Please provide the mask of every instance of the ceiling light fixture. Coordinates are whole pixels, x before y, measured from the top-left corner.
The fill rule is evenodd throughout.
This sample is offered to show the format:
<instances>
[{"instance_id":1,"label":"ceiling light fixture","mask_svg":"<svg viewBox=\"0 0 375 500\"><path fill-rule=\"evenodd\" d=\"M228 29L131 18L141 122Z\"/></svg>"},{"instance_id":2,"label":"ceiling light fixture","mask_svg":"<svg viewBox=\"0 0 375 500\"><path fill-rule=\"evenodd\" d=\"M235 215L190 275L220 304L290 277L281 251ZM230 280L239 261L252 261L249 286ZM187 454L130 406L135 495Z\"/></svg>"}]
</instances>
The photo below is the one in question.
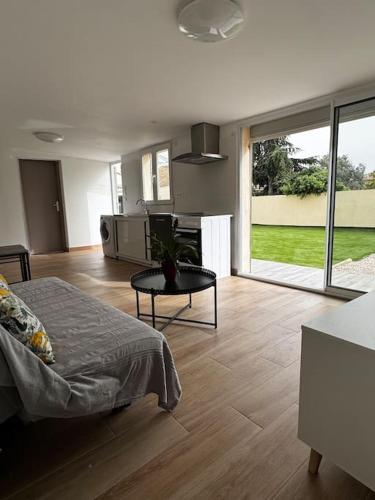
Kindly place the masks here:
<instances>
[{"instance_id":1,"label":"ceiling light fixture","mask_svg":"<svg viewBox=\"0 0 375 500\"><path fill-rule=\"evenodd\" d=\"M230 39L237 35L242 28L245 20L244 14L239 6L233 0L193 0L182 9L178 17L178 25L180 32L191 39L204 42L216 42Z\"/></svg>"},{"instance_id":2,"label":"ceiling light fixture","mask_svg":"<svg viewBox=\"0 0 375 500\"><path fill-rule=\"evenodd\" d=\"M60 134L52 132L46 131L37 131L32 134L38 139L44 142L53 143L59 143L63 142L64 138L64 136Z\"/></svg>"}]
</instances>

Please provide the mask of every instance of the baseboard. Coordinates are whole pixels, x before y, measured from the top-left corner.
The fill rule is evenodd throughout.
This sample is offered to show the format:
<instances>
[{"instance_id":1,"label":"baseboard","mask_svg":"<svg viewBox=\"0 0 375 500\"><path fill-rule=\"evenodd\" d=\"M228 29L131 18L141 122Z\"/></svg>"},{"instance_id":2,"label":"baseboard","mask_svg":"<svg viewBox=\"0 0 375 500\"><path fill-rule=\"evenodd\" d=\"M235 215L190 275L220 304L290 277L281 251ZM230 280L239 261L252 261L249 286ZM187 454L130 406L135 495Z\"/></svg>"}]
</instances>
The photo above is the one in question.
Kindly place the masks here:
<instances>
[{"instance_id":1,"label":"baseboard","mask_svg":"<svg viewBox=\"0 0 375 500\"><path fill-rule=\"evenodd\" d=\"M97 245L80 246L74 247L69 247L67 251L70 252L78 251L91 250L98 250L102 248L102 245Z\"/></svg>"}]
</instances>

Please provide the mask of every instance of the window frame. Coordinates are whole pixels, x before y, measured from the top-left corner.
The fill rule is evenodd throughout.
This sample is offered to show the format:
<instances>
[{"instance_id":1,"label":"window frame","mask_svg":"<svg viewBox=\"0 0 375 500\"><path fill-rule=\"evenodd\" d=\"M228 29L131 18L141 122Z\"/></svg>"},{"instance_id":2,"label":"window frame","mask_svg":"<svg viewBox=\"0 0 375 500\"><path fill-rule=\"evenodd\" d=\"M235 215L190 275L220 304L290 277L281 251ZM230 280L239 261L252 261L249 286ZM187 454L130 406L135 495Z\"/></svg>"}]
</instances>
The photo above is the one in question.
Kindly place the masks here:
<instances>
[{"instance_id":1,"label":"window frame","mask_svg":"<svg viewBox=\"0 0 375 500\"><path fill-rule=\"evenodd\" d=\"M144 200L143 180L143 176L142 159L144 155L151 154L151 162L153 198L153 200L145 200L146 205L162 205L169 204L173 203L173 189L171 161L171 142L165 142L167 143L162 143L146 148L141 151L141 162L140 169L141 167L142 189L142 197ZM157 169L157 153L164 150L168 150L168 158L169 180L169 199L158 199Z\"/></svg>"},{"instance_id":2,"label":"window frame","mask_svg":"<svg viewBox=\"0 0 375 500\"><path fill-rule=\"evenodd\" d=\"M124 185L123 178L122 161L120 160L118 161L114 161L109 163L110 169L111 188L112 200L112 209L113 215L122 215L118 210L118 193L117 186L118 188L116 177L115 166L120 165L122 184L123 213L125 212L125 200Z\"/></svg>"}]
</instances>

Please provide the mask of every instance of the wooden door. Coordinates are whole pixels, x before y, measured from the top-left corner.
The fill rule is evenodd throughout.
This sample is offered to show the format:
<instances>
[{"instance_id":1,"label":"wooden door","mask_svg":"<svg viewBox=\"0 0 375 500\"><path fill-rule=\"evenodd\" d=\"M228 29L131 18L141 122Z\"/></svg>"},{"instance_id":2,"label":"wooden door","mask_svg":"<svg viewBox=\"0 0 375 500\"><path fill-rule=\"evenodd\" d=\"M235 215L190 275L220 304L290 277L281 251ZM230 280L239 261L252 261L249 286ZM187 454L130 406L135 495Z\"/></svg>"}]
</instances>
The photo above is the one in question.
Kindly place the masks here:
<instances>
[{"instance_id":1,"label":"wooden door","mask_svg":"<svg viewBox=\"0 0 375 500\"><path fill-rule=\"evenodd\" d=\"M24 202L29 239L30 251L37 254L63 251L66 249L62 207L61 190L59 172L59 163L56 161L32 160L20 160L20 168Z\"/></svg>"}]
</instances>

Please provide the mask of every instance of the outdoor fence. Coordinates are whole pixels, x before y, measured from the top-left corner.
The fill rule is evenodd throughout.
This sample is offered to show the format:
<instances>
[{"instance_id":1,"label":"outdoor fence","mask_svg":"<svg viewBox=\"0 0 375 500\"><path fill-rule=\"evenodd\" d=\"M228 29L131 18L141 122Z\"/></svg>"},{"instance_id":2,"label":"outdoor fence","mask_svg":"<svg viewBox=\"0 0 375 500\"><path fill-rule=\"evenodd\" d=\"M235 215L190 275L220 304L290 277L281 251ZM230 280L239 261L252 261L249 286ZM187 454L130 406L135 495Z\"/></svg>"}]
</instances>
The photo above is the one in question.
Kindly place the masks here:
<instances>
[{"instance_id":1,"label":"outdoor fence","mask_svg":"<svg viewBox=\"0 0 375 500\"><path fill-rule=\"evenodd\" d=\"M271 196L253 196L252 203L251 211L253 224L272 225L299 226L325 226L326 222L327 200L327 194L320 195L310 195L302 199L296 196L287 196L283 195ZM357 191L341 191L336 193L335 223L335 227L375 228L375 190L359 190Z\"/></svg>"}]
</instances>

